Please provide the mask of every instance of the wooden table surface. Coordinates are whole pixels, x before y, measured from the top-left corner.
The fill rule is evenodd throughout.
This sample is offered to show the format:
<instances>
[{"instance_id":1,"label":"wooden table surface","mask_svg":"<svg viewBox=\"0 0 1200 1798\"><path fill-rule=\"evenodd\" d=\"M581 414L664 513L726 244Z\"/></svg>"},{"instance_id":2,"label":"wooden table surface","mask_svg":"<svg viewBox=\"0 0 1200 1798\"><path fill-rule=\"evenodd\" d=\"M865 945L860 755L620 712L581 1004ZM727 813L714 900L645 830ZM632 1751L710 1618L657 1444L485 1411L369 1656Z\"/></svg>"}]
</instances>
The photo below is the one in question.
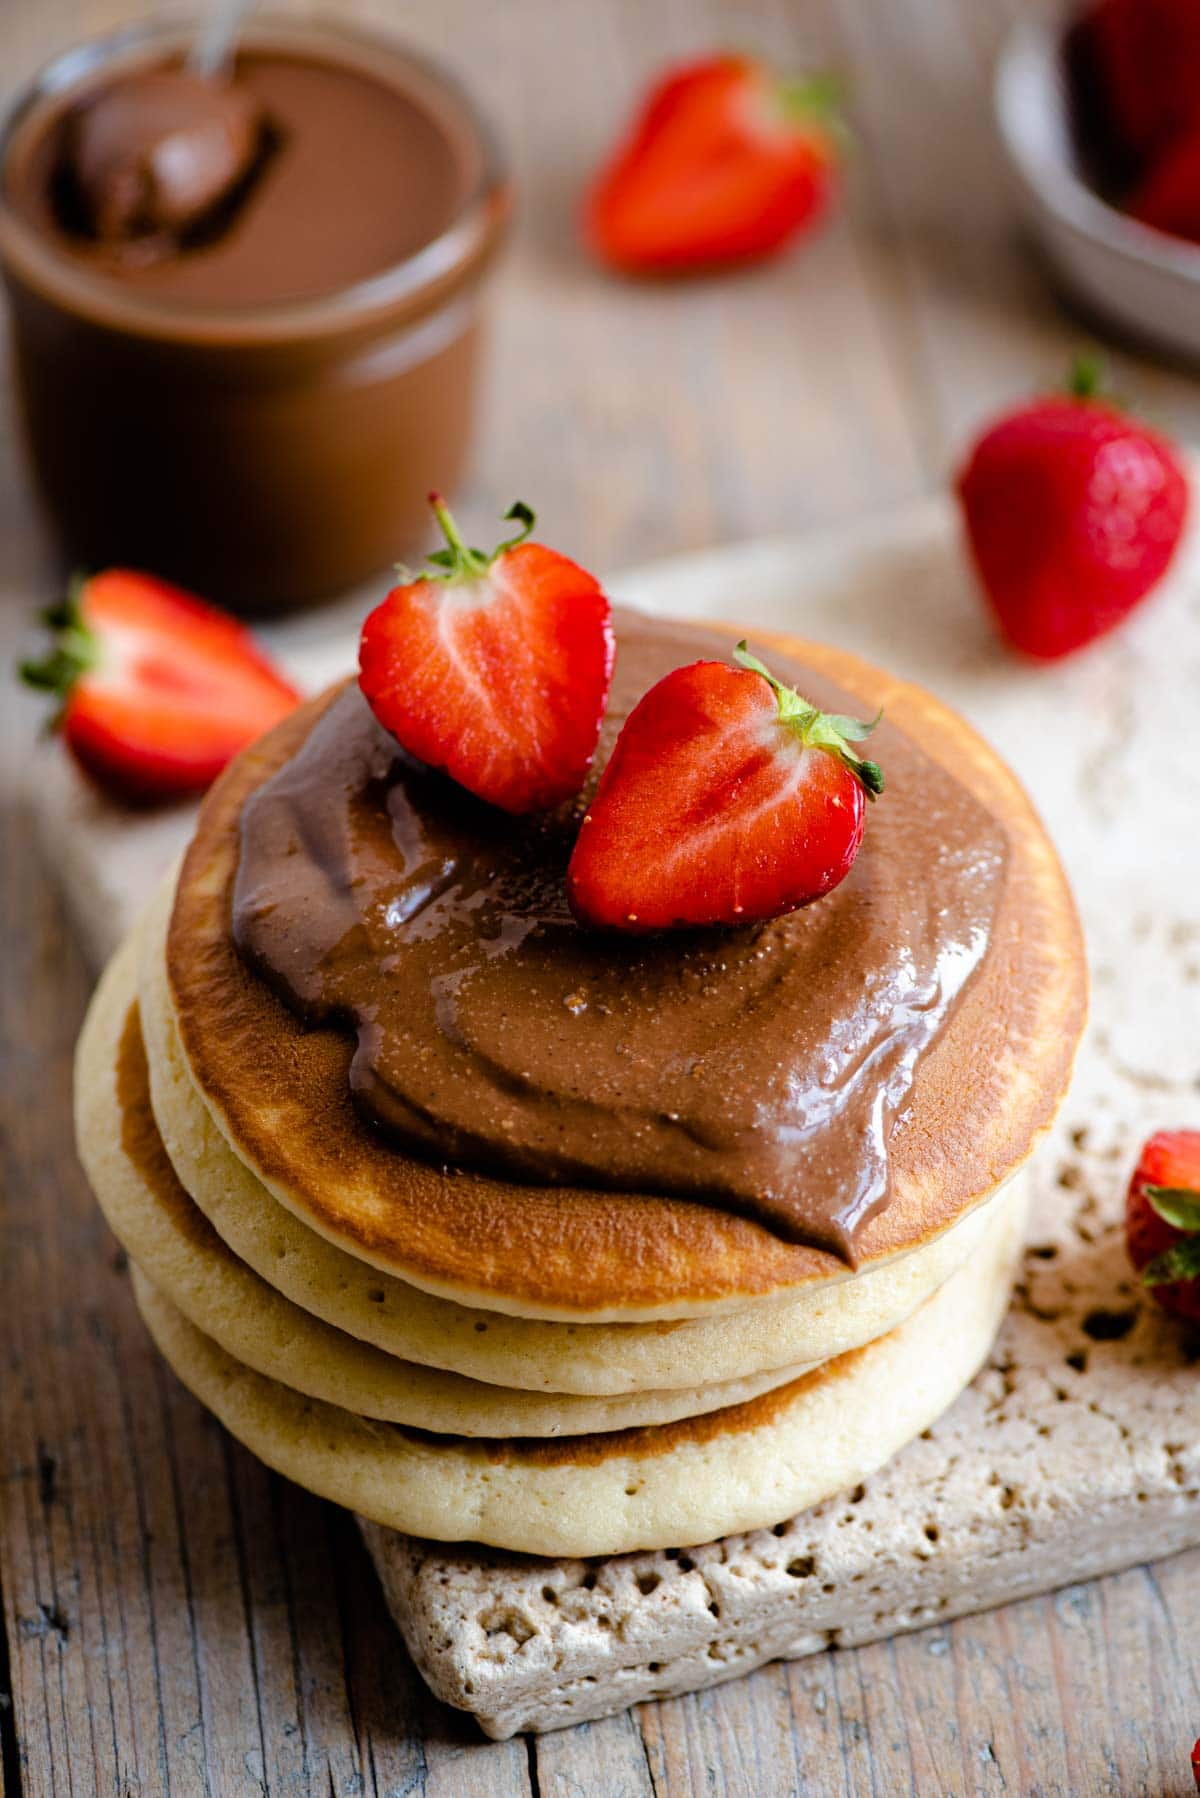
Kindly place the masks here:
<instances>
[{"instance_id":1,"label":"wooden table surface","mask_svg":"<svg viewBox=\"0 0 1200 1798\"><path fill-rule=\"evenodd\" d=\"M0 1583L0 1792L55 1793L603 1794L747 1794L1184 1793L1189 1743L1200 1731L1200 1553L881 1645L771 1668L738 1683L539 1740L492 1744L427 1695L393 1632L351 1520L267 1473L213 1424L157 1361L135 1316L122 1258L91 1203L70 1146L69 1062L90 979L33 847L22 777L36 709L10 696L0 708L3 920L0 1243ZM972 428L991 409L1061 370L1081 328L1057 306L1017 238L988 122L987 71L1013 0L405 0L340 0L339 13L398 26L454 63L490 103L513 153L525 202L516 245L499 283L485 418L464 511L479 532L517 494L538 506L546 537L601 570L715 542L830 522L899 503L943 481ZM857 138L843 210L819 239L770 270L681 289L624 287L599 277L576 253L570 210L581 181L643 75L674 54L729 42L848 72ZM0 650L8 664L31 606L53 595L60 576L29 505L6 397L0 446ZM54 49L150 9L129 0L2 0L0 81L10 87ZM1187 373L1115 353L1117 383L1181 436L1200 440L1200 391ZM730 608L753 616L749 592Z\"/></svg>"}]
</instances>

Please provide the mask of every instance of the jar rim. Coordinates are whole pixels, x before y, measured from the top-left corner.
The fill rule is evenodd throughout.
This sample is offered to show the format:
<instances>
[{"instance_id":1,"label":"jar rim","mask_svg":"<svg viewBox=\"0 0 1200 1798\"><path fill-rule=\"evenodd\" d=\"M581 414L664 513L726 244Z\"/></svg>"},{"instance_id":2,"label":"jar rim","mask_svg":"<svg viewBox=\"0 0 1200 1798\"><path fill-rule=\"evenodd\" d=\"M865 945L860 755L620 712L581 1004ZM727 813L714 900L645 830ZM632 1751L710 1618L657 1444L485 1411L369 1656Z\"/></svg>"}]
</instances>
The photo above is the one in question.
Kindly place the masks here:
<instances>
[{"instance_id":1,"label":"jar rim","mask_svg":"<svg viewBox=\"0 0 1200 1798\"><path fill-rule=\"evenodd\" d=\"M97 324L147 337L205 336L209 341L247 344L319 336L372 322L395 311L418 313L423 297L441 291L459 272L486 261L512 210L508 167L491 124L461 82L444 65L398 36L318 15L282 15L267 12L246 23L239 35L239 45L301 50L324 46L368 54L386 51L456 109L479 160L475 178L447 225L426 244L385 268L325 293L263 304L206 305L134 291L71 258L12 207L3 180L4 167L17 132L34 109L120 57L158 48L168 52L193 40L199 22L185 18L142 20L79 43L53 57L19 89L0 118L0 257L17 272L58 296L69 290L73 305Z\"/></svg>"}]
</instances>

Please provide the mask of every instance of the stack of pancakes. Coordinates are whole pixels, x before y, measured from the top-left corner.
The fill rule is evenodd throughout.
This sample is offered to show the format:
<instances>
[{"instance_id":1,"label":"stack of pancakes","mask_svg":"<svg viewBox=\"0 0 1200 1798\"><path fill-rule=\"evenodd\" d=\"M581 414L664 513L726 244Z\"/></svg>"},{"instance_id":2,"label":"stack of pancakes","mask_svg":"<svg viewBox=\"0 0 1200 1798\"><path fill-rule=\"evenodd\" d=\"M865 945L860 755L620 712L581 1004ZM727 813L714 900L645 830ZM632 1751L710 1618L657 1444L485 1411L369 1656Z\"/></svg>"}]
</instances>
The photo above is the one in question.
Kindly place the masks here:
<instances>
[{"instance_id":1,"label":"stack of pancakes","mask_svg":"<svg viewBox=\"0 0 1200 1798\"><path fill-rule=\"evenodd\" d=\"M1025 1162L1063 1098L1084 1013L1084 962L1074 910L1055 856L1019 787L991 751L937 702L830 650L778 643L910 732L1000 820L1008 845L1007 873L986 959L922 1066L890 1146L890 1200L862 1233L853 1266L825 1249L782 1239L754 1219L685 1198L540 1186L411 1156L359 1115L347 1077L355 1045L340 1028L307 1026L242 959L232 941L231 907L246 800L298 751L327 701L306 706L239 759L211 792L189 853L103 976L79 1046L76 1117L82 1157L102 1208L133 1261L137 1299L156 1342L181 1379L262 1460L316 1492L403 1532L557 1556L683 1545L780 1521L860 1480L939 1416L983 1362L1005 1309L1025 1215Z\"/></svg>"}]
</instances>

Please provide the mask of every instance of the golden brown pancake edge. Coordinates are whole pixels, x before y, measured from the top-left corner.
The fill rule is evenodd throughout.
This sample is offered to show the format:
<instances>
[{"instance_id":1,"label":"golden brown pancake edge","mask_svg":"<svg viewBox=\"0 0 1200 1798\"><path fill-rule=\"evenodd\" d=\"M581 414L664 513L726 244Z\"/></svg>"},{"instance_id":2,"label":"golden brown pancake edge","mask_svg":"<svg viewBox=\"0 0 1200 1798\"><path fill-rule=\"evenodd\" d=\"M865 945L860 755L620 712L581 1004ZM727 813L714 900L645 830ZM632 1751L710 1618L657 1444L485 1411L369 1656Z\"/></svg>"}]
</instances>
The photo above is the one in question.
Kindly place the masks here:
<instances>
[{"instance_id":1,"label":"golden brown pancake edge","mask_svg":"<svg viewBox=\"0 0 1200 1798\"><path fill-rule=\"evenodd\" d=\"M784 1243L755 1223L682 1199L527 1186L474 1173L444 1173L379 1140L359 1119L348 1096L349 1041L333 1030L307 1030L242 963L230 939L229 916L241 807L250 792L289 757L331 696L313 700L237 759L210 792L182 867L168 937L168 975L183 1044L196 1083L236 1150L301 1217L342 1246L433 1291L484 1304L509 1302L543 1315L668 1315L747 1302L815 1281L845 1277L843 1264L821 1250ZM862 1234L860 1268L911 1251L957 1221L1022 1163L1049 1126L1065 1093L1086 1010L1086 974L1080 925L1057 857L1017 780L964 721L922 689L897 681L844 652L776 634L758 633L759 640L812 666L919 740L1001 820L1009 841L1009 872L987 959L919 1070L906 1115L891 1135L893 1198Z\"/></svg>"}]
</instances>

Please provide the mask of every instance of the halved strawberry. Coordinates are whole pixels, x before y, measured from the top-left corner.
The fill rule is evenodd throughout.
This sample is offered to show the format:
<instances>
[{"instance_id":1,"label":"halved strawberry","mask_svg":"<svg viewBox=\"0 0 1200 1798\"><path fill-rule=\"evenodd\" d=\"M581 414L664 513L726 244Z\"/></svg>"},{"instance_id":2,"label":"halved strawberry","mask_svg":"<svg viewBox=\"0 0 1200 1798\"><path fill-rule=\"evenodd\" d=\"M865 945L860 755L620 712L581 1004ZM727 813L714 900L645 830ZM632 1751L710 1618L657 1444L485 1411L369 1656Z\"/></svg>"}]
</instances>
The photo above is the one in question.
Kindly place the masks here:
<instances>
[{"instance_id":1,"label":"halved strawberry","mask_svg":"<svg viewBox=\"0 0 1200 1798\"><path fill-rule=\"evenodd\" d=\"M1130 1259L1159 1304L1168 1312L1193 1322L1200 1322L1200 1129L1158 1132L1145 1143L1128 1189L1126 1213L1126 1238Z\"/></svg>"},{"instance_id":2,"label":"halved strawberry","mask_svg":"<svg viewBox=\"0 0 1200 1798\"><path fill-rule=\"evenodd\" d=\"M444 501L433 493L429 499L448 546L428 556L434 570L394 588L364 623L360 647L360 685L377 718L405 749L483 799L515 815L552 807L577 793L594 754L611 680L614 652L609 602L595 579L561 554L526 540L535 520L529 508L518 502L505 514L522 528L489 555L466 546Z\"/></svg>"},{"instance_id":3,"label":"halved strawberry","mask_svg":"<svg viewBox=\"0 0 1200 1798\"><path fill-rule=\"evenodd\" d=\"M1193 1748L1191 1758L1191 1764L1196 1786L1200 1791L1200 1739L1198 1739Z\"/></svg>"},{"instance_id":4,"label":"halved strawberry","mask_svg":"<svg viewBox=\"0 0 1200 1798\"><path fill-rule=\"evenodd\" d=\"M626 721L586 815L569 864L567 888L571 910L584 925L639 933L681 926L750 924L806 905L834 888L848 873L863 839L866 800L883 790L879 765L856 757L848 745L869 735L875 724L823 713L773 677L742 643L734 654L740 668L706 660L672 671L645 694Z\"/></svg>"},{"instance_id":5,"label":"halved strawberry","mask_svg":"<svg viewBox=\"0 0 1200 1798\"><path fill-rule=\"evenodd\" d=\"M841 133L832 82L821 75L787 82L751 58L726 53L672 70L650 93L627 138L600 175L584 203L584 232L595 254L618 269L636 273L668 273L757 259L772 253L824 211L831 193Z\"/></svg>"},{"instance_id":6,"label":"halved strawberry","mask_svg":"<svg viewBox=\"0 0 1200 1798\"><path fill-rule=\"evenodd\" d=\"M66 602L43 615L54 634L54 646L43 660L23 663L19 672L28 684L56 693L63 703L53 721L74 757L94 779L124 800L145 804L202 791L237 753L295 707L301 694L270 662L248 630L235 619L182 590L140 572L114 568L77 582Z\"/></svg>"}]
</instances>

